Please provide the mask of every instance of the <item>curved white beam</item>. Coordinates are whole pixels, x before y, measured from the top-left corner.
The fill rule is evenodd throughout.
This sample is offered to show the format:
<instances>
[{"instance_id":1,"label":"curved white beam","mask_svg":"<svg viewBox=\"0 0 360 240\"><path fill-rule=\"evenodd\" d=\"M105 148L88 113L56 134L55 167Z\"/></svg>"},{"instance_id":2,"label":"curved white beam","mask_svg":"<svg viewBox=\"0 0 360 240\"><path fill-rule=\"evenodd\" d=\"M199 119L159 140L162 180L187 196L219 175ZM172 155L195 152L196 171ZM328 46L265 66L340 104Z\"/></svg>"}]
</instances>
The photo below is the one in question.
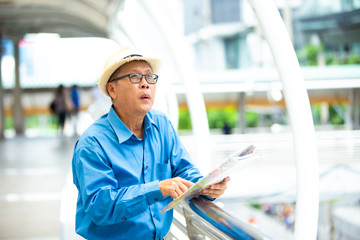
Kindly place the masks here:
<instances>
[{"instance_id":1,"label":"curved white beam","mask_svg":"<svg viewBox=\"0 0 360 240\"><path fill-rule=\"evenodd\" d=\"M256 15L262 28L264 34L268 42L278 69L282 83L288 112L292 129L294 144L296 162L297 180L297 194L296 209L295 232L295 239L316 239L317 234L318 218L319 193L318 186L319 182L318 177L318 159L314 128L308 96L304 84L302 73L291 41L274 1L252 0L248 0Z\"/></svg>"}]
</instances>

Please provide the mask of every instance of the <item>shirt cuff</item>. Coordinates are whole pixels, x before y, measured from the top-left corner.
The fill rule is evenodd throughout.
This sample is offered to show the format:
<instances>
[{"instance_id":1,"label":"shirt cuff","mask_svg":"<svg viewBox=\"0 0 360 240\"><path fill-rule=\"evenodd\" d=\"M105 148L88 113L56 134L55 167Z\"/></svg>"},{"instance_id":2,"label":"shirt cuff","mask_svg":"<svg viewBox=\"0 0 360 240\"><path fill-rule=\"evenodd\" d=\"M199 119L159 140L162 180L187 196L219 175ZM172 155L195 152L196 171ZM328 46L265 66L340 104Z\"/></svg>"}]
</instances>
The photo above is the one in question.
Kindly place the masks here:
<instances>
[{"instance_id":1,"label":"shirt cuff","mask_svg":"<svg viewBox=\"0 0 360 240\"><path fill-rule=\"evenodd\" d=\"M206 200L208 200L212 201L216 200L216 198L212 198L208 196L204 195L200 195L196 197Z\"/></svg>"},{"instance_id":2,"label":"shirt cuff","mask_svg":"<svg viewBox=\"0 0 360 240\"><path fill-rule=\"evenodd\" d=\"M153 204L156 202L164 200L162 194L160 190L159 181L157 180L149 183L148 183L145 185L146 197L149 205Z\"/></svg>"}]
</instances>

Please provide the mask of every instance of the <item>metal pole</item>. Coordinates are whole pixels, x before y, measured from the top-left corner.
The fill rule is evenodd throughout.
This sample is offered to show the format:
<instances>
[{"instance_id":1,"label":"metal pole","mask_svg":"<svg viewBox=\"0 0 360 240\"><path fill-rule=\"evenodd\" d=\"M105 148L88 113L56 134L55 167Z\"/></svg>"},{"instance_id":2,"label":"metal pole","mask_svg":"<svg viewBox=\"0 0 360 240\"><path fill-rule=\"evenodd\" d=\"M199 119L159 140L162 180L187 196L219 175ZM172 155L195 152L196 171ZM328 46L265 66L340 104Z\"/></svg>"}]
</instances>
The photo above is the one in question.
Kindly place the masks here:
<instances>
[{"instance_id":1,"label":"metal pole","mask_svg":"<svg viewBox=\"0 0 360 240\"><path fill-rule=\"evenodd\" d=\"M2 73L1 69L2 53L3 52L2 45L2 39L3 35L1 33L0 36L0 139L2 139L4 138L5 120L4 103L4 99L3 101L4 96L4 92L2 84Z\"/></svg>"},{"instance_id":2,"label":"metal pole","mask_svg":"<svg viewBox=\"0 0 360 240\"><path fill-rule=\"evenodd\" d=\"M204 240L205 238L205 236L200 232L196 229L192 223L192 219L194 218L194 214L193 214L189 211L184 208L183 207L183 211L184 217L186 221L186 227L189 240Z\"/></svg>"},{"instance_id":3,"label":"metal pole","mask_svg":"<svg viewBox=\"0 0 360 240\"><path fill-rule=\"evenodd\" d=\"M245 92L240 92L239 95L238 109L239 115L239 121L238 126L241 134L244 134L245 132L246 125L245 112Z\"/></svg>"},{"instance_id":4,"label":"metal pole","mask_svg":"<svg viewBox=\"0 0 360 240\"><path fill-rule=\"evenodd\" d=\"M356 128L356 124L355 117L356 119L355 110L355 103L356 95L355 93L356 89L349 89L348 92L348 97L349 101L348 106L346 111L345 126L347 130L355 130Z\"/></svg>"},{"instance_id":5,"label":"metal pole","mask_svg":"<svg viewBox=\"0 0 360 240\"><path fill-rule=\"evenodd\" d=\"M20 63L19 52L19 41L22 39L19 37L15 37L14 39L13 37L14 47L15 71L15 86L13 92L14 101L13 104L13 114L14 124L16 135L23 135L24 133L24 127L25 127L23 110L22 107L21 95L20 76L19 67Z\"/></svg>"},{"instance_id":6,"label":"metal pole","mask_svg":"<svg viewBox=\"0 0 360 240\"><path fill-rule=\"evenodd\" d=\"M319 198L318 159L317 148L315 138L315 133L309 101L302 74L291 40L287 32L274 1L252 0L248 0L262 27L265 36L268 42L282 82L288 112L292 129L295 153L297 180L296 216L295 225L295 239L300 240L305 239L309 240L316 239L318 222Z\"/></svg>"},{"instance_id":7,"label":"metal pole","mask_svg":"<svg viewBox=\"0 0 360 240\"><path fill-rule=\"evenodd\" d=\"M358 88L357 88L353 90L354 99L353 104L353 115L354 113L353 122L353 129L355 130L360 129L360 103L359 105L360 99L360 89Z\"/></svg>"}]
</instances>

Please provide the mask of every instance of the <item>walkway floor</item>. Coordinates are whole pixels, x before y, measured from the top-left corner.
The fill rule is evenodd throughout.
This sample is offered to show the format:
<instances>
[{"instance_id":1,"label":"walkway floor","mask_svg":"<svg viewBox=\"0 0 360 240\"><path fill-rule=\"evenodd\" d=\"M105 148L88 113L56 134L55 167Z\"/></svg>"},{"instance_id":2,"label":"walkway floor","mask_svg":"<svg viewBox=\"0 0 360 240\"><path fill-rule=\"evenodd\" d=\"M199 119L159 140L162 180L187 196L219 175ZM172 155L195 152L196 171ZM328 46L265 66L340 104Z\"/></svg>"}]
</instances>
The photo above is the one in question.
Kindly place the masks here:
<instances>
[{"instance_id":1,"label":"walkway floor","mask_svg":"<svg viewBox=\"0 0 360 240\"><path fill-rule=\"evenodd\" d=\"M60 221L59 223L61 194L65 184L66 176L70 170L71 164L72 151L75 141L73 138L26 138L19 137L0 141L0 239L19 240L21 239L58 240L60 235Z\"/></svg>"}]
</instances>

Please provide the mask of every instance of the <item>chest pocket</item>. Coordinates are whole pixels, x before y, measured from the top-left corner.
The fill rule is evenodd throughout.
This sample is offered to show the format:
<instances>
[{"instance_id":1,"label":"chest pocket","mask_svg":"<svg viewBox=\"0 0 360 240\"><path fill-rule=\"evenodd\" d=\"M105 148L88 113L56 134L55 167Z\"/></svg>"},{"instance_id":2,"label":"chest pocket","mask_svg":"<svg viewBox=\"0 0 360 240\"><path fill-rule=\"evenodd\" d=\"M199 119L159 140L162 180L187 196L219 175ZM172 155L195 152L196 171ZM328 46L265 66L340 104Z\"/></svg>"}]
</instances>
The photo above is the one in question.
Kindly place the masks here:
<instances>
[{"instance_id":1,"label":"chest pocket","mask_svg":"<svg viewBox=\"0 0 360 240\"><path fill-rule=\"evenodd\" d=\"M170 162L166 163L158 163L156 167L158 179L161 180L163 180L171 178L171 169Z\"/></svg>"}]
</instances>

